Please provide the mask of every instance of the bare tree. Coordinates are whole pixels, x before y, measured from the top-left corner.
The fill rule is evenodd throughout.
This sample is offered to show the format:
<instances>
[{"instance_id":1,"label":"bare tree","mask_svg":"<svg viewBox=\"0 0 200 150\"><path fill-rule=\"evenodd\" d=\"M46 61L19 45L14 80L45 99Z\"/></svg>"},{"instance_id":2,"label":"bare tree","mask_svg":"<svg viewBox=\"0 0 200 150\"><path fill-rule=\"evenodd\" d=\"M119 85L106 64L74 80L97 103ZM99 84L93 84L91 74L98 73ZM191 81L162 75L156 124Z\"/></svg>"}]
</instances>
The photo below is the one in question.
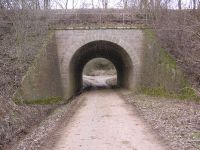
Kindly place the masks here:
<instances>
[{"instance_id":1,"label":"bare tree","mask_svg":"<svg viewBox=\"0 0 200 150\"><path fill-rule=\"evenodd\" d=\"M193 0L193 9L196 10L196 0Z\"/></svg>"},{"instance_id":2,"label":"bare tree","mask_svg":"<svg viewBox=\"0 0 200 150\"><path fill-rule=\"evenodd\" d=\"M56 6L58 6L62 9L67 9L67 6L65 1L63 1L57 0L56 2Z\"/></svg>"},{"instance_id":3,"label":"bare tree","mask_svg":"<svg viewBox=\"0 0 200 150\"><path fill-rule=\"evenodd\" d=\"M128 5L128 0L122 0L123 2L124 9L127 9Z\"/></svg>"},{"instance_id":4,"label":"bare tree","mask_svg":"<svg viewBox=\"0 0 200 150\"><path fill-rule=\"evenodd\" d=\"M26 5L25 2L25 0L21 0L21 5L22 9L24 9Z\"/></svg>"},{"instance_id":5,"label":"bare tree","mask_svg":"<svg viewBox=\"0 0 200 150\"><path fill-rule=\"evenodd\" d=\"M182 0L178 0L178 9L181 10L182 10Z\"/></svg>"},{"instance_id":6,"label":"bare tree","mask_svg":"<svg viewBox=\"0 0 200 150\"><path fill-rule=\"evenodd\" d=\"M75 6L75 0L72 0L72 7L74 10Z\"/></svg>"},{"instance_id":7,"label":"bare tree","mask_svg":"<svg viewBox=\"0 0 200 150\"><path fill-rule=\"evenodd\" d=\"M108 0L100 0L102 4L102 7L105 9L107 9L108 5Z\"/></svg>"},{"instance_id":8,"label":"bare tree","mask_svg":"<svg viewBox=\"0 0 200 150\"><path fill-rule=\"evenodd\" d=\"M154 0L150 0L150 8L153 9L155 8L155 1Z\"/></svg>"},{"instance_id":9,"label":"bare tree","mask_svg":"<svg viewBox=\"0 0 200 150\"><path fill-rule=\"evenodd\" d=\"M38 10L38 9L40 9L40 0L30 0L30 8ZM27 4L26 5L27 5ZM27 7L27 6L26 6Z\"/></svg>"},{"instance_id":10,"label":"bare tree","mask_svg":"<svg viewBox=\"0 0 200 150\"><path fill-rule=\"evenodd\" d=\"M85 8L90 8L91 7L91 3L87 3L86 0L83 0L80 6L80 7L84 9Z\"/></svg>"},{"instance_id":11,"label":"bare tree","mask_svg":"<svg viewBox=\"0 0 200 150\"><path fill-rule=\"evenodd\" d=\"M198 9L200 9L200 0L198 2Z\"/></svg>"},{"instance_id":12,"label":"bare tree","mask_svg":"<svg viewBox=\"0 0 200 150\"><path fill-rule=\"evenodd\" d=\"M161 8L161 0L156 0L156 7L157 9Z\"/></svg>"},{"instance_id":13,"label":"bare tree","mask_svg":"<svg viewBox=\"0 0 200 150\"><path fill-rule=\"evenodd\" d=\"M91 0L92 6L93 10L94 8L94 0Z\"/></svg>"},{"instance_id":14,"label":"bare tree","mask_svg":"<svg viewBox=\"0 0 200 150\"><path fill-rule=\"evenodd\" d=\"M44 0L44 9L49 9L50 5L50 0Z\"/></svg>"},{"instance_id":15,"label":"bare tree","mask_svg":"<svg viewBox=\"0 0 200 150\"><path fill-rule=\"evenodd\" d=\"M40 9L40 4L39 0L36 0L36 9Z\"/></svg>"},{"instance_id":16,"label":"bare tree","mask_svg":"<svg viewBox=\"0 0 200 150\"><path fill-rule=\"evenodd\" d=\"M109 8L108 7L108 0L105 0L105 9Z\"/></svg>"},{"instance_id":17,"label":"bare tree","mask_svg":"<svg viewBox=\"0 0 200 150\"><path fill-rule=\"evenodd\" d=\"M137 0L130 0L130 7L133 8L138 8L138 5L139 1Z\"/></svg>"},{"instance_id":18,"label":"bare tree","mask_svg":"<svg viewBox=\"0 0 200 150\"><path fill-rule=\"evenodd\" d=\"M0 0L0 10L4 8L4 6L2 0Z\"/></svg>"},{"instance_id":19,"label":"bare tree","mask_svg":"<svg viewBox=\"0 0 200 150\"><path fill-rule=\"evenodd\" d=\"M66 0L65 5L66 9L68 9L68 0Z\"/></svg>"},{"instance_id":20,"label":"bare tree","mask_svg":"<svg viewBox=\"0 0 200 150\"><path fill-rule=\"evenodd\" d=\"M148 0L140 0L139 5L140 5L140 9L142 9L146 10L148 6Z\"/></svg>"}]
</instances>

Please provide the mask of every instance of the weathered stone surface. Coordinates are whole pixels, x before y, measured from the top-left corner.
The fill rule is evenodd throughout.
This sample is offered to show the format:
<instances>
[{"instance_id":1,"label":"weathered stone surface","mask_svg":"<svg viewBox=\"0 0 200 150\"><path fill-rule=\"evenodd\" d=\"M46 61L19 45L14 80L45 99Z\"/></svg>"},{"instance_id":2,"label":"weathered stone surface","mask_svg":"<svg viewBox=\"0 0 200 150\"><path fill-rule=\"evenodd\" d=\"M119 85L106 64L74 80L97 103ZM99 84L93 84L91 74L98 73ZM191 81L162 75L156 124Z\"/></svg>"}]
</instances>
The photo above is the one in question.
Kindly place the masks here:
<instances>
[{"instance_id":1,"label":"weathered stone surface","mask_svg":"<svg viewBox=\"0 0 200 150\"><path fill-rule=\"evenodd\" d=\"M106 30L60 30L56 31L54 37L48 42L46 46L41 52L38 56L33 65L29 70L23 80L21 88L17 91L15 95L15 99L19 102L26 102L31 103L40 100L44 103L44 99L50 100L50 98L61 97L68 99L78 93L82 88L82 72L85 64L89 61L94 58L100 57L108 59L114 64L117 70L118 78L118 84L119 86L133 90L139 85L141 70L142 63L141 59L142 55L143 32L137 29L131 30L108 29Z\"/></svg>"},{"instance_id":2,"label":"weathered stone surface","mask_svg":"<svg viewBox=\"0 0 200 150\"><path fill-rule=\"evenodd\" d=\"M17 90L14 96L14 99L19 103L35 103L33 102L37 100L38 103L40 99L43 104L45 100L49 101L52 97L54 101L56 99L54 98L59 98L63 97L61 83L60 73L58 65L58 58L56 49L56 45L54 36L49 39L44 47L40 50L38 55L34 62L24 77L22 81L21 87Z\"/></svg>"},{"instance_id":3,"label":"weathered stone surface","mask_svg":"<svg viewBox=\"0 0 200 150\"><path fill-rule=\"evenodd\" d=\"M108 59L114 64L117 71L118 81L118 86L132 90L143 88L158 89L162 88L170 92L171 89L176 92L184 88L185 83L181 73L176 73L176 78L172 79L174 74L174 68L177 68L176 65L164 50L161 50L159 44L156 44L156 40L141 29L102 29L100 30L56 30L51 40L47 42L46 47L41 52L33 65L29 70L22 83L22 87L18 91L15 96L19 100L25 100L33 103L34 101L44 103L54 101L58 102L56 98L60 99L61 97L67 100L74 96L82 90L82 72L87 62L94 58L100 57ZM178 68L176 72L180 72Z\"/></svg>"},{"instance_id":4,"label":"weathered stone surface","mask_svg":"<svg viewBox=\"0 0 200 150\"><path fill-rule=\"evenodd\" d=\"M141 30L122 30L109 29L105 30L62 30L56 31L56 37L57 49L59 61L59 65L61 73L62 84L64 96L69 99L73 95L80 90L82 81L81 76L84 65L90 60L97 57L103 57L110 60L115 66L118 72L118 83L123 87L131 89L135 88L139 82L140 78L141 63L143 39L143 34Z\"/></svg>"}]
</instances>

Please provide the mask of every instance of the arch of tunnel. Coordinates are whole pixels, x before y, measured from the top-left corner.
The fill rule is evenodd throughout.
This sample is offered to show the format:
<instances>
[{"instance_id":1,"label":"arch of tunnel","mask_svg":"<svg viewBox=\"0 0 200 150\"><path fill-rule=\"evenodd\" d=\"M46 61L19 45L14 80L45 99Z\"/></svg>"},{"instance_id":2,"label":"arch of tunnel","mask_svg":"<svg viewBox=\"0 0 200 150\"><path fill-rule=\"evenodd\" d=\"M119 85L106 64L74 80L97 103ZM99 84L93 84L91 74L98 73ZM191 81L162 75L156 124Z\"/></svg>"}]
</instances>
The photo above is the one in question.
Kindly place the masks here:
<instances>
[{"instance_id":1,"label":"arch of tunnel","mask_svg":"<svg viewBox=\"0 0 200 150\"><path fill-rule=\"evenodd\" d=\"M142 36L142 32L139 30L91 30L77 31L59 31L56 33L57 49L62 82L62 86L63 92L65 97L69 97L80 91L82 86L82 72L84 67L87 62L94 58L100 57L105 58L111 61L114 65L117 71L118 81L118 85L123 88L134 89L138 82L139 81L141 65L142 47Z\"/></svg>"},{"instance_id":2,"label":"arch of tunnel","mask_svg":"<svg viewBox=\"0 0 200 150\"><path fill-rule=\"evenodd\" d=\"M27 75L23 81L21 89L18 91L17 95L27 100L61 96L66 99L70 98L80 91L82 86L82 75L83 69L87 62L94 58L101 57L110 60L114 65L116 69L118 78L118 85L123 88L134 89L139 83L142 63L143 45L143 32L137 29L133 30L126 30L109 29L105 30L57 30L54 35L52 39L48 44L45 52L43 52L42 57L32 71L31 75Z\"/></svg>"},{"instance_id":3,"label":"arch of tunnel","mask_svg":"<svg viewBox=\"0 0 200 150\"><path fill-rule=\"evenodd\" d=\"M109 41L95 41L88 43L77 50L73 56L70 62L70 79L72 87L71 88L73 93L77 93L81 91L82 89L82 77L83 69L87 62L88 62L92 59L101 57L111 61L115 67L117 72L117 83L119 87L127 88L131 88L130 82L133 75L133 70L134 70L130 56L127 53L122 47L116 44Z\"/></svg>"}]
</instances>

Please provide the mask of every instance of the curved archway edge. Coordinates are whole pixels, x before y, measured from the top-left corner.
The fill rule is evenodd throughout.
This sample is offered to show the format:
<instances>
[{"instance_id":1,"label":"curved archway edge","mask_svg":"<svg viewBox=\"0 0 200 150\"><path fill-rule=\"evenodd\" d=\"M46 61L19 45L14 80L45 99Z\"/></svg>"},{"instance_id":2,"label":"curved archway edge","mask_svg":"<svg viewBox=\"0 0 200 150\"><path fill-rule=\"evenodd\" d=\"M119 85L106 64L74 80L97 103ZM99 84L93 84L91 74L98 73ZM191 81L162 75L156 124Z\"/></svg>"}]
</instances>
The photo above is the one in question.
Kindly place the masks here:
<instances>
[{"instance_id":1,"label":"curved archway edge","mask_svg":"<svg viewBox=\"0 0 200 150\"><path fill-rule=\"evenodd\" d=\"M99 57L105 58L111 61L116 67L119 79L118 82L121 87L123 87L134 90L134 89L139 81L139 76L141 68L142 44L143 33L139 30L117 30L117 32L112 32L115 30L105 30L101 31L97 30L89 30L81 31L77 30L75 31L68 30L70 31L57 31L56 34L57 49L61 76L63 91L65 98L69 98L76 94L81 89L82 81L81 75L85 64L90 60L94 58Z\"/></svg>"},{"instance_id":2,"label":"curved archway edge","mask_svg":"<svg viewBox=\"0 0 200 150\"><path fill-rule=\"evenodd\" d=\"M86 63L92 59L100 57L103 58L110 60L114 65L117 71L118 79L118 85L121 87L128 88L130 87L129 82L129 81L133 75L133 67L132 62L130 58L124 49L118 45L108 41L93 41L83 46L76 51L71 60L69 68L70 68L70 85L74 85L71 89L72 91L70 92L75 93L80 92L82 88L82 75L83 69Z\"/></svg>"}]
</instances>

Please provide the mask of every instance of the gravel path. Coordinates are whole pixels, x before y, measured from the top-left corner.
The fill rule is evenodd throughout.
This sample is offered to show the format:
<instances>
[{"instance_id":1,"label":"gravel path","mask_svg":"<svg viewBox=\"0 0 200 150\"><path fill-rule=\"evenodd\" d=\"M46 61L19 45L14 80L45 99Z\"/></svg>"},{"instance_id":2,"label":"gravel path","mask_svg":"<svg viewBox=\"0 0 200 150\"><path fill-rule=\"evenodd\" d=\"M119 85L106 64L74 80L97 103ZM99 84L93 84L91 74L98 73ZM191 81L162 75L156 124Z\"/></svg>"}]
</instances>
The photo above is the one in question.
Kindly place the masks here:
<instances>
[{"instance_id":1,"label":"gravel path","mask_svg":"<svg viewBox=\"0 0 200 150\"><path fill-rule=\"evenodd\" d=\"M152 132L150 132L148 128L145 124L136 114L133 110L132 106L126 104L124 100L119 97L115 91L111 90L98 90L95 91L84 93L85 100L83 104L80 108L71 119L67 126L59 130L51 137L50 141L56 137L54 141L55 142L54 146L50 145L42 149L45 150L95 150L133 150L162 150L166 149L164 145L158 140Z\"/></svg>"}]
</instances>

